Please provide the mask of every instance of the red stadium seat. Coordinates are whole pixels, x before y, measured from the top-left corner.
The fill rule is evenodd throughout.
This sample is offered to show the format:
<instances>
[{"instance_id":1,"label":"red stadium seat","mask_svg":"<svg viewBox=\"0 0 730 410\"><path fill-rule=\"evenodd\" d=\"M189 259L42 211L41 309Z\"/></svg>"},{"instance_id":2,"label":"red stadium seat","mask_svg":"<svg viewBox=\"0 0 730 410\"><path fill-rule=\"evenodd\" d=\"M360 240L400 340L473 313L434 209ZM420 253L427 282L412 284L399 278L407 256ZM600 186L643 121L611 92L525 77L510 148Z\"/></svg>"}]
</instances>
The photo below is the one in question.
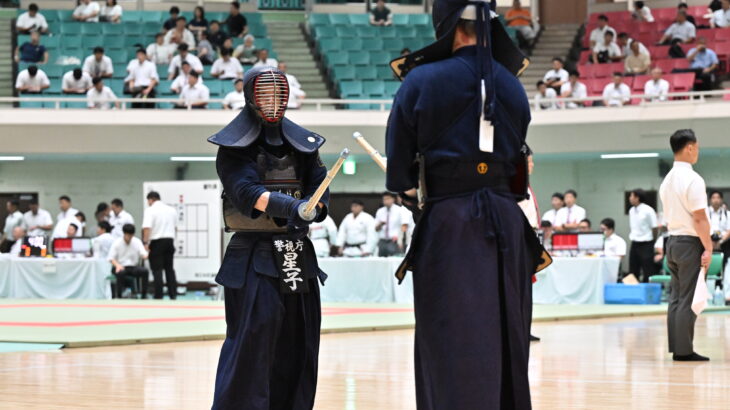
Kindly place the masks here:
<instances>
[{"instance_id":1,"label":"red stadium seat","mask_svg":"<svg viewBox=\"0 0 730 410\"><path fill-rule=\"evenodd\" d=\"M652 10L652 14L657 21L661 20L662 21L672 21L676 18L677 10L676 8L661 8Z\"/></svg>"},{"instance_id":2,"label":"red stadium seat","mask_svg":"<svg viewBox=\"0 0 730 410\"><path fill-rule=\"evenodd\" d=\"M610 80L606 79L598 79L592 78L594 79L585 79L584 82L586 86L587 90L589 96L599 96L603 94L603 90Z\"/></svg>"},{"instance_id":3,"label":"red stadium seat","mask_svg":"<svg viewBox=\"0 0 730 410\"><path fill-rule=\"evenodd\" d=\"M608 78L612 76L614 72L618 71L623 72L623 63L608 63L606 64L593 64L592 73L592 78Z\"/></svg>"},{"instance_id":4,"label":"red stadium seat","mask_svg":"<svg viewBox=\"0 0 730 410\"><path fill-rule=\"evenodd\" d=\"M595 69L600 65L592 64L583 64L579 66L578 70L581 78L587 78L585 79L592 78L596 78L595 73Z\"/></svg>"},{"instance_id":5,"label":"red stadium seat","mask_svg":"<svg viewBox=\"0 0 730 410\"><path fill-rule=\"evenodd\" d=\"M696 30L696 37L698 38L702 37L706 38L709 42L713 41L716 37L717 32L718 32L722 29L700 29Z\"/></svg>"},{"instance_id":6,"label":"red stadium seat","mask_svg":"<svg viewBox=\"0 0 730 410\"><path fill-rule=\"evenodd\" d=\"M588 63L592 52L590 51L592 50L586 50L581 52L578 64L582 66Z\"/></svg>"},{"instance_id":7,"label":"red stadium seat","mask_svg":"<svg viewBox=\"0 0 730 410\"><path fill-rule=\"evenodd\" d=\"M650 33L658 30L658 26L657 26L656 22L650 23L645 22L641 22L636 26L638 30L638 33ZM637 30L633 30L631 31L635 31Z\"/></svg>"},{"instance_id":8,"label":"red stadium seat","mask_svg":"<svg viewBox=\"0 0 730 410\"><path fill-rule=\"evenodd\" d=\"M634 77L633 80L632 87L631 85L632 94L643 94L644 90L644 87L647 81L651 79L651 75L640 75Z\"/></svg>"},{"instance_id":9,"label":"red stadium seat","mask_svg":"<svg viewBox=\"0 0 730 410\"><path fill-rule=\"evenodd\" d=\"M654 60L655 59L661 59L668 58L668 54L669 48L671 46L662 46L650 45L646 47L649 50L651 58Z\"/></svg>"},{"instance_id":10,"label":"red stadium seat","mask_svg":"<svg viewBox=\"0 0 730 410\"><path fill-rule=\"evenodd\" d=\"M695 77L695 73L679 73L677 74L670 74L665 77L670 84L671 88L674 92L688 92L692 90L694 83Z\"/></svg>"},{"instance_id":11,"label":"red stadium seat","mask_svg":"<svg viewBox=\"0 0 730 410\"><path fill-rule=\"evenodd\" d=\"M718 42L730 42L730 29L719 29L715 34L715 41Z\"/></svg>"},{"instance_id":12,"label":"red stadium seat","mask_svg":"<svg viewBox=\"0 0 730 410\"><path fill-rule=\"evenodd\" d=\"M720 62L721 71L722 69L725 73L730 71L730 42L719 42L714 45L713 49L717 55Z\"/></svg>"},{"instance_id":13,"label":"red stadium seat","mask_svg":"<svg viewBox=\"0 0 730 410\"><path fill-rule=\"evenodd\" d=\"M646 33L640 33L634 37L642 43L647 46L649 46L657 44L663 35L663 31L658 31Z\"/></svg>"},{"instance_id":14,"label":"red stadium seat","mask_svg":"<svg viewBox=\"0 0 730 410\"><path fill-rule=\"evenodd\" d=\"M665 58L663 59L657 59L653 61L653 66L661 68L665 73L671 73L675 69L680 69L689 68L689 61L685 59L673 59Z\"/></svg>"},{"instance_id":15,"label":"red stadium seat","mask_svg":"<svg viewBox=\"0 0 730 410\"><path fill-rule=\"evenodd\" d=\"M725 88L726 94L723 95L723 100L726 101L730 101L730 88L726 89Z\"/></svg>"}]
</instances>

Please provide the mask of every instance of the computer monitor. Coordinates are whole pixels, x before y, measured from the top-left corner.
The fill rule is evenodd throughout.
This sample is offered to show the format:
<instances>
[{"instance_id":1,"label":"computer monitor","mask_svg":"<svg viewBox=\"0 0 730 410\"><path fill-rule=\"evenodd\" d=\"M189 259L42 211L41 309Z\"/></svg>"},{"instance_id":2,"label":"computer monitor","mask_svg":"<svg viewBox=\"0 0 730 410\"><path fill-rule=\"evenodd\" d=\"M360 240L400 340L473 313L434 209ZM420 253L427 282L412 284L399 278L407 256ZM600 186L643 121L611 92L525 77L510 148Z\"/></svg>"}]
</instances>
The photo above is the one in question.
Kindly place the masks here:
<instances>
[{"instance_id":1,"label":"computer monitor","mask_svg":"<svg viewBox=\"0 0 730 410\"><path fill-rule=\"evenodd\" d=\"M24 237L19 256L24 257L46 257L48 250L48 238L45 236L27 236Z\"/></svg>"},{"instance_id":2,"label":"computer monitor","mask_svg":"<svg viewBox=\"0 0 730 410\"><path fill-rule=\"evenodd\" d=\"M602 251L604 248L604 238L602 232L568 232L566 233L554 233L552 237L552 250L575 251Z\"/></svg>"},{"instance_id":3,"label":"computer monitor","mask_svg":"<svg viewBox=\"0 0 730 410\"><path fill-rule=\"evenodd\" d=\"M92 253L92 245L91 238L81 237L75 237L73 238L55 238L53 241L53 251L55 255L66 254L82 254L90 257Z\"/></svg>"}]
</instances>

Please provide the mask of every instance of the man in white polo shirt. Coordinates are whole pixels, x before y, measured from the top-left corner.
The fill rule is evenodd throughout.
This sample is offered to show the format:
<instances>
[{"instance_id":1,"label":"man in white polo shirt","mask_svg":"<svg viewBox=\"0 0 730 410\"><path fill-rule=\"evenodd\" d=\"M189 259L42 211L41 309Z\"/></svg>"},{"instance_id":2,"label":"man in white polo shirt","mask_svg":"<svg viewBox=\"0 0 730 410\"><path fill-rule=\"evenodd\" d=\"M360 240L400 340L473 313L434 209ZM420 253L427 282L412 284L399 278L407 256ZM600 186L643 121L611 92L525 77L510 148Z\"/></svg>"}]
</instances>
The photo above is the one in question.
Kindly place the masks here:
<instances>
[{"instance_id":1,"label":"man in white polo shirt","mask_svg":"<svg viewBox=\"0 0 730 410\"><path fill-rule=\"evenodd\" d=\"M117 238L123 237L122 227L127 224L134 224L134 219L132 215L124 209L124 204L122 200L118 198L116 198L111 201L111 212L109 215L109 222L112 227L111 235Z\"/></svg>"},{"instance_id":2,"label":"man in white polo shirt","mask_svg":"<svg viewBox=\"0 0 730 410\"><path fill-rule=\"evenodd\" d=\"M105 55L104 48L96 46L93 51L93 54L89 56L84 60L83 67L83 71L88 73L93 78L101 77L104 78L112 78L114 69L112 59Z\"/></svg>"},{"instance_id":3,"label":"man in white polo shirt","mask_svg":"<svg viewBox=\"0 0 730 410\"><path fill-rule=\"evenodd\" d=\"M76 221L76 215L79 211L71 206L71 199L66 195L62 195L59 199L59 205L60 211L57 215L56 225L54 229L52 237L55 238L63 238L67 237L67 231L70 221Z\"/></svg>"},{"instance_id":4,"label":"man in white polo shirt","mask_svg":"<svg viewBox=\"0 0 730 410\"><path fill-rule=\"evenodd\" d=\"M130 83L128 87L132 95L136 98L156 98L155 88L159 81L156 65L148 60L145 49L139 48L136 53L137 58L130 61L127 67L128 77L124 80ZM155 108L155 103L133 103L131 108Z\"/></svg>"},{"instance_id":5,"label":"man in white polo shirt","mask_svg":"<svg viewBox=\"0 0 730 410\"><path fill-rule=\"evenodd\" d=\"M16 240L13 236L13 230L17 227L24 228L24 219L23 215L19 210L19 201L14 199L6 202L6 206L7 214L4 225L2 239L0 243L0 252L8 252L16 241Z\"/></svg>"},{"instance_id":6,"label":"man in white polo shirt","mask_svg":"<svg viewBox=\"0 0 730 410\"><path fill-rule=\"evenodd\" d=\"M575 190L570 189L565 192L564 199L565 206L559 210L557 212L555 219L554 229L558 231L575 231L579 228L579 223L586 218L586 210L576 204L577 198L577 194Z\"/></svg>"},{"instance_id":7,"label":"man in white polo shirt","mask_svg":"<svg viewBox=\"0 0 730 410\"><path fill-rule=\"evenodd\" d=\"M190 64L192 71L196 71L197 73L202 74L204 70L202 63L198 57L189 52L189 47L186 43L182 43L177 48L179 54L173 57L168 67L168 80L172 80L181 72L182 62L186 61Z\"/></svg>"},{"instance_id":8,"label":"man in white polo shirt","mask_svg":"<svg viewBox=\"0 0 730 410\"><path fill-rule=\"evenodd\" d=\"M694 42L696 35L696 27L687 20L686 12L678 12L677 14L676 21L667 28L659 43L664 44L669 44L673 39L678 39L683 43L690 43Z\"/></svg>"},{"instance_id":9,"label":"man in white polo shirt","mask_svg":"<svg viewBox=\"0 0 730 410\"><path fill-rule=\"evenodd\" d=\"M170 299L176 299L177 293L177 285L175 272L173 266L173 258L175 251L174 239L176 233L177 211L172 207L162 202L159 193L152 191L147 194L148 208L145 209L143 219L143 242L150 255L150 266L152 270L154 279L154 299L163 299L163 288L162 271L165 270L165 280Z\"/></svg>"},{"instance_id":10,"label":"man in white polo shirt","mask_svg":"<svg viewBox=\"0 0 730 410\"><path fill-rule=\"evenodd\" d=\"M552 208L544 213L541 219L543 221L549 221L553 228L556 224L558 211L564 207L564 194L557 192L552 195L551 200L551 204Z\"/></svg>"},{"instance_id":11,"label":"man in white polo shirt","mask_svg":"<svg viewBox=\"0 0 730 410\"><path fill-rule=\"evenodd\" d=\"M209 100L210 92L206 85L201 84L199 79L200 75L196 72L191 70L188 76L188 83L185 85L180 93L180 103L176 105L176 108L185 108L190 107L196 109L206 109Z\"/></svg>"},{"instance_id":12,"label":"man in white polo shirt","mask_svg":"<svg viewBox=\"0 0 730 410\"><path fill-rule=\"evenodd\" d=\"M668 81L662 78L663 73L662 68L656 67L651 70L651 78L645 83L644 92L646 99L653 102L658 101L666 101L670 86Z\"/></svg>"},{"instance_id":13,"label":"man in white polo shirt","mask_svg":"<svg viewBox=\"0 0 730 410\"><path fill-rule=\"evenodd\" d=\"M73 19L77 21L84 22L99 22L100 5L96 1L86 0L80 0L79 4L74 11L72 15Z\"/></svg>"},{"instance_id":14,"label":"man in white polo shirt","mask_svg":"<svg viewBox=\"0 0 730 410\"><path fill-rule=\"evenodd\" d=\"M90 75L79 68L66 72L62 79L62 92L68 94L86 94L88 90L92 88L92 79Z\"/></svg>"},{"instance_id":15,"label":"man in white polo shirt","mask_svg":"<svg viewBox=\"0 0 730 410\"><path fill-rule=\"evenodd\" d=\"M629 260L629 272L632 273L644 283L648 283L650 276L656 274L654 260L654 229L658 227L656 212L652 207L646 204L647 199L645 191L641 189L633 189L629 195L629 201L632 206L629 211L630 227L631 229L629 237L631 244Z\"/></svg>"},{"instance_id":16,"label":"man in white polo shirt","mask_svg":"<svg viewBox=\"0 0 730 410\"><path fill-rule=\"evenodd\" d=\"M102 78L94 78L92 81L92 88L86 93L87 101L87 107L91 109L98 109L107 110L113 107L118 108L120 106L116 96L112 90L107 86L105 86Z\"/></svg>"},{"instance_id":17,"label":"man in white polo shirt","mask_svg":"<svg viewBox=\"0 0 730 410\"><path fill-rule=\"evenodd\" d=\"M48 32L48 25L44 16L39 12L39 8L36 3L31 3L28 8L28 11L19 15L16 21L16 28L19 34L28 34L31 32L37 31L44 34Z\"/></svg>"},{"instance_id":18,"label":"man in white polo shirt","mask_svg":"<svg viewBox=\"0 0 730 410\"><path fill-rule=\"evenodd\" d=\"M142 299L146 299L146 293L148 285L148 270L141 266L141 261L148 258L148 252L140 239L134 236L135 228L133 224L127 224L123 226L123 237L116 239L109 250L108 257L113 266L113 272L116 277L116 297L120 298L126 286L126 280L128 276L141 279L142 284L141 289Z\"/></svg>"},{"instance_id":19,"label":"man in white polo shirt","mask_svg":"<svg viewBox=\"0 0 730 410\"><path fill-rule=\"evenodd\" d=\"M627 247L626 241L617 234L615 232L615 221L611 218L606 218L601 221L600 229L604 235L604 250L603 254L606 256L613 256L622 258L626 255Z\"/></svg>"},{"instance_id":20,"label":"man in white polo shirt","mask_svg":"<svg viewBox=\"0 0 730 410\"><path fill-rule=\"evenodd\" d=\"M19 73L16 79L15 88L19 93L30 94L37 94L42 93L42 91L50 87L50 81L46 74L35 65L32 65Z\"/></svg>"},{"instance_id":21,"label":"man in white polo shirt","mask_svg":"<svg viewBox=\"0 0 730 410\"><path fill-rule=\"evenodd\" d=\"M243 90L243 79L235 79L234 86L235 90L230 92L226 95L224 99L223 104L224 109L239 110L243 109L246 103L245 100L245 96Z\"/></svg>"},{"instance_id":22,"label":"man in white polo shirt","mask_svg":"<svg viewBox=\"0 0 730 410\"><path fill-rule=\"evenodd\" d=\"M671 276L667 326L668 330L669 352L673 353L673 361L707 361L710 359L694 352L693 345L694 327L696 316L691 307L700 269L709 267L712 254L712 242L710 236L710 225L706 212L706 187L703 178L691 168L699 159L699 144L692 129L683 129L675 132L670 138L670 143L674 156L674 165L661 184L660 195L663 204L664 216L668 224L669 238L666 244L667 265Z\"/></svg>"},{"instance_id":23,"label":"man in white polo shirt","mask_svg":"<svg viewBox=\"0 0 730 410\"><path fill-rule=\"evenodd\" d=\"M28 231L28 236L47 236L53 228L53 219L48 211L39 208L38 200L34 198L29 203L30 210L23 215L25 225Z\"/></svg>"},{"instance_id":24,"label":"man in white polo shirt","mask_svg":"<svg viewBox=\"0 0 730 410\"><path fill-rule=\"evenodd\" d=\"M231 52L229 49L223 48L220 53L220 57L213 62L211 69L211 75L216 78L223 80L231 80L243 77L243 69L239 61L236 59L231 58Z\"/></svg>"}]
</instances>

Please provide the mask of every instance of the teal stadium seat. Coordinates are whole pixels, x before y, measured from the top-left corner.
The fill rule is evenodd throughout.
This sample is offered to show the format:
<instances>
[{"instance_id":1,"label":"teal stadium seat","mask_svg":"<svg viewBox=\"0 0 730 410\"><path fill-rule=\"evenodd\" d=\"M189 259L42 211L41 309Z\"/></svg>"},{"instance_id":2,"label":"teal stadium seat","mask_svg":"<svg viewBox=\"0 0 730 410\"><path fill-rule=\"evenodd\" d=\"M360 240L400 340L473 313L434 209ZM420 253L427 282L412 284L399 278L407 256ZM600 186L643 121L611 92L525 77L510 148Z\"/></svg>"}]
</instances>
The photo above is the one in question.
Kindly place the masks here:
<instances>
[{"instance_id":1,"label":"teal stadium seat","mask_svg":"<svg viewBox=\"0 0 730 410\"><path fill-rule=\"evenodd\" d=\"M68 22L73 21L72 17L73 11L72 9L65 9L61 10L56 10L57 17L57 21L62 22Z\"/></svg>"},{"instance_id":2,"label":"teal stadium seat","mask_svg":"<svg viewBox=\"0 0 730 410\"><path fill-rule=\"evenodd\" d=\"M103 34L108 37L111 36L117 36L125 34L125 27L126 23L122 23L118 24L104 24L101 26Z\"/></svg>"},{"instance_id":3,"label":"teal stadium seat","mask_svg":"<svg viewBox=\"0 0 730 410\"><path fill-rule=\"evenodd\" d=\"M357 79L357 71L355 67L351 66L338 66L334 68L332 73L335 81L352 80Z\"/></svg>"},{"instance_id":4,"label":"teal stadium seat","mask_svg":"<svg viewBox=\"0 0 730 410\"><path fill-rule=\"evenodd\" d=\"M398 81L385 81L384 84L386 96L390 96L391 97L395 95L400 86L400 82Z\"/></svg>"},{"instance_id":5,"label":"teal stadium seat","mask_svg":"<svg viewBox=\"0 0 730 410\"><path fill-rule=\"evenodd\" d=\"M223 23L226 19L229 13L225 12L207 12L206 14L206 18L209 22L215 20L221 23Z\"/></svg>"},{"instance_id":6,"label":"teal stadium seat","mask_svg":"<svg viewBox=\"0 0 730 410\"><path fill-rule=\"evenodd\" d=\"M311 26L325 26L330 24L331 23L329 14L315 13L310 15L309 22Z\"/></svg>"},{"instance_id":7,"label":"teal stadium seat","mask_svg":"<svg viewBox=\"0 0 730 410\"><path fill-rule=\"evenodd\" d=\"M144 37L140 36L125 36L123 39L123 43L125 48L129 48L134 47L135 44L140 44L146 47L146 43Z\"/></svg>"},{"instance_id":8,"label":"teal stadium seat","mask_svg":"<svg viewBox=\"0 0 730 410\"><path fill-rule=\"evenodd\" d=\"M357 79L360 80L376 80L378 76L376 67L372 66L356 67Z\"/></svg>"},{"instance_id":9,"label":"teal stadium seat","mask_svg":"<svg viewBox=\"0 0 730 410\"><path fill-rule=\"evenodd\" d=\"M342 44L341 49L345 51L359 51L363 49L363 42L361 39L357 38L349 38L345 39L342 39Z\"/></svg>"},{"instance_id":10,"label":"teal stadium seat","mask_svg":"<svg viewBox=\"0 0 730 410\"><path fill-rule=\"evenodd\" d=\"M163 11L145 11L142 15L141 22L153 22L158 24L161 29L163 22L167 19L167 15L163 15Z\"/></svg>"},{"instance_id":11,"label":"teal stadium seat","mask_svg":"<svg viewBox=\"0 0 730 410\"><path fill-rule=\"evenodd\" d=\"M105 53L112 61L113 62L119 63L126 62L129 60L127 50L106 50Z\"/></svg>"},{"instance_id":12,"label":"teal stadium seat","mask_svg":"<svg viewBox=\"0 0 730 410\"><path fill-rule=\"evenodd\" d=\"M171 90L171 86L173 82L173 80L169 80L163 79L161 77L159 85L157 86L157 90L159 94L164 95L172 95L175 93ZM206 84L207 86L207 81Z\"/></svg>"},{"instance_id":13,"label":"teal stadium seat","mask_svg":"<svg viewBox=\"0 0 730 410\"><path fill-rule=\"evenodd\" d=\"M116 35L116 36L109 37L105 37L104 42L104 47L112 50L125 48L124 43L124 37L120 35Z\"/></svg>"},{"instance_id":14,"label":"teal stadium seat","mask_svg":"<svg viewBox=\"0 0 730 410\"><path fill-rule=\"evenodd\" d=\"M62 93L62 84L60 79L49 82L51 83L48 89L44 90L44 94L58 95Z\"/></svg>"},{"instance_id":15,"label":"teal stadium seat","mask_svg":"<svg viewBox=\"0 0 730 410\"><path fill-rule=\"evenodd\" d=\"M407 14L393 14L392 17L393 25L400 26L409 24L409 15Z\"/></svg>"},{"instance_id":16,"label":"teal stadium seat","mask_svg":"<svg viewBox=\"0 0 730 410\"><path fill-rule=\"evenodd\" d=\"M142 23L142 32L139 34L146 35L154 35L162 31L162 23L161 21L157 21L151 22L147 21Z\"/></svg>"},{"instance_id":17,"label":"teal stadium seat","mask_svg":"<svg viewBox=\"0 0 730 410\"><path fill-rule=\"evenodd\" d=\"M46 19L47 23L57 23L59 20L58 14L56 10L43 10L42 13ZM23 12L22 10L18 10L18 15L19 15Z\"/></svg>"},{"instance_id":18,"label":"teal stadium seat","mask_svg":"<svg viewBox=\"0 0 730 410\"><path fill-rule=\"evenodd\" d=\"M49 78L50 79L57 79L62 77L65 72L64 70L64 66L53 64L48 64L40 68L46 73L46 74Z\"/></svg>"},{"instance_id":19,"label":"teal stadium seat","mask_svg":"<svg viewBox=\"0 0 730 410\"><path fill-rule=\"evenodd\" d=\"M357 33L354 29L353 27L347 26L336 26L335 28L336 32L336 36L342 38L350 38L357 37Z\"/></svg>"},{"instance_id":20,"label":"teal stadium seat","mask_svg":"<svg viewBox=\"0 0 730 410\"><path fill-rule=\"evenodd\" d=\"M271 51L273 48L273 43L271 39L267 38L256 38L254 41L256 48L260 49L265 48Z\"/></svg>"},{"instance_id":21,"label":"teal stadium seat","mask_svg":"<svg viewBox=\"0 0 730 410\"><path fill-rule=\"evenodd\" d=\"M427 38L430 40L434 40L435 38L435 32L432 26L428 25L430 26L416 26L417 35L418 37Z\"/></svg>"},{"instance_id":22,"label":"teal stadium seat","mask_svg":"<svg viewBox=\"0 0 730 410\"><path fill-rule=\"evenodd\" d=\"M21 101L20 103L20 107L23 108L44 108L44 104L49 104L39 101ZM27 98L39 98L42 96L30 94L21 94L20 97Z\"/></svg>"},{"instance_id":23,"label":"teal stadium seat","mask_svg":"<svg viewBox=\"0 0 730 410\"><path fill-rule=\"evenodd\" d=\"M330 20L331 24L338 25L349 25L351 24L350 19L348 14L330 14Z\"/></svg>"},{"instance_id":24,"label":"teal stadium seat","mask_svg":"<svg viewBox=\"0 0 730 410\"><path fill-rule=\"evenodd\" d=\"M126 69L128 62L113 62L113 67L114 71L113 75L113 79L122 79L126 78L127 74Z\"/></svg>"},{"instance_id":25,"label":"teal stadium seat","mask_svg":"<svg viewBox=\"0 0 730 410\"><path fill-rule=\"evenodd\" d=\"M369 53L360 51L352 51L348 53L349 55L349 59L350 63L356 66L366 66L370 64L370 57Z\"/></svg>"},{"instance_id":26,"label":"teal stadium seat","mask_svg":"<svg viewBox=\"0 0 730 410\"><path fill-rule=\"evenodd\" d=\"M168 70L169 66L167 65L156 65L158 76L161 80L163 79L167 79L168 75Z\"/></svg>"},{"instance_id":27,"label":"teal stadium seat","mask_svg":"<svg viewBox=\"0 0 730 410\"><path fill-rule=\"evenodd\" d=\"M203 73L203 78L206 80L210 80L212 81L214 77L212 77L211 72L212 66L208 65L207 65L202 68L204 68Z\"/></svg>"},{"instance_id":28,"label":"teal stadium seat","mask_svg":"<svg viewBox=\"0 0 730 410\"><path fill-rule=\"evenodd\" d=\"M60 35L55 35L53 36L47 37L43 37L41 41L41 45L42 43L46 48L51 49L55 49L60 47L62 40L62 36ZM18 42L18 44L23 44L19 42Z\"/></svg>"},{"instance_id":29,"label":"teal stadium seat","mask_svg":"<svg viewBox=\"0 0 730 410\"><path fill-rule=\"evenodd\" d=\"M416 28L417 27L411 26L395 26L396 28L397 36L400 38L406 38L417 37L418 35Z\"/></svg>"},{"instance_id":30,"label":"teal stadium seat","mask_svg":"<svg viewBox=\"0 0 730 410\"><path fill-rule=\"evenodd\" d=\"M94 24L82 23L81 26L81 34L84 35L100 35L102 31L101 26L103 25L99 24Z\"/></svg>"},{"instance_id":31,"label":"teal stadium seat","mask_svg":"<svg viewBox=\"0 0 730 410\"><path fill-rule=\"evenodd\" d=\"M235 90L235 86L233 81L227 81L222 81L221 84L221 96L223 97L229 93Z\"/></svg>"},{"instance_id":32,"label":"teal stadium seat","mask_svg":"<svg viewBox=\"0 0 730 410\"><path fill-rule=\"evenodd\" d=\"M361 26L369 25L369 15L367 14L350 14L349 16L350 24L355 25L363 25Z\"/></svg>"},{"instance_id":33,"label":"teal stadium seat","mask_svg":"<svg viewBox=\"0 0 730 410\"><path fill-rule=\"evenodd\" d=\"M48 22L49 32L54 35L58 35L62 33L61 27L62 23L58 21L54 22Z\"/></svg>"},{"instance_id":34,"label":"teal stadium seat","mask_svg":"<svg viewBox=\"0 0 730 410\"><path fill-rule=\"evenodd\" d=\"M249 33L253 35L258 38L261 37L265 37L268 35L268 31L266 26L261 24L257 24L255 25L249 25Z\"/></svg>"},{"instance_id":35,"label":"teal stadium seat","mask_svg":"<svg viewBox=\"0 0 730 410\"><path fill-rule=\"evenodd\" d=\"M131 22L138 22L142 21L142 16L145 12L144 11L132 10L124 10L123 14L122 19L123 24L125 25Z\"/></svg>"},{"instance_id":36,"label":"teal stadium seat","mask_svg":"<svg viewBox=\"0 0 730 410\"><path fill-rule=\"evenodd\" d=\"M315 38L319 39L326 38L333 38L337 36L337 27L331 26L317 26L314 30Z\"/></svg>"},{"instance_id":37,"label":"teal stadium seat","mask_svg":"<svg viewBox=\"0 0 730 410\"><path fill-rule=\"evenodd\" d=\"M70 36L80 36L82 33L82 23L70 22L62 22L60 27L62 34Z\"/></svg>"},{"instance_id":38,"label":"teal stadium seat","mask_svg":"<svg viewBox=\"0 0 730 410\"><path fill-rule=\"evenodd\" d=\"M384 44L383 50L386 50L395 51L399 53L405 47L405 43L403 39L393 38L395 39L391 39L383 40L383 46ZM412 51L416 51L414 50L412 49Z\"/></svg>"},{"instance_id":39,"label":"teal stadium seat","mask_svg":"<svg viewBox=\"0 0 730 410\"><path fill-rule=\"evenodd\" d=\"M19 46L27 42L30 42L30 35L18 35L17 38L17 42L18 46ZM41 44L43 44L46 42L42 41L46 39L41 39Z\"/></svg>"},{"instance_id":40,"label":"teal stadium seat","mask_svg":"<svg viewBox=\"0 0 730 410\"><path fill-rule=\"evenodd\" d=\"M263 16L259 13L243 13L246 18L248 23L251 24L255 24L262 25L264 24L263 20Z\"/></svg>"},{"instance_id":41,"label":"teal stadium seat","mask_svg":"<svg viewBox=\"0 0 730 410\"><path fill-rule=\"evenodd\" d=\"M104 47L104 37L97 35L92 36L84 36L80 37L81 39L81 48L90 53L95 47L100 46Z\"/></svg>"},{"instance_id":42,"label":"teal stadium seat","mask_svg":"<svg viewBox=\"0 0 730 410\"><path fill-rule=\"evenodd\" d=\"M376 67L377 73L378 73L377 78L383 80L390 80L394 78L394 74L392 70L389 65L385 65L387 66L378 66Z\"/></svg>"},{"instance_id":43,"label":"teal stadium seat","mask_svg":"<svg viewBox=\"0 0 730 410\"><path fill-rule=\"evenodd\" d=\"M69 97L75 99L79 101L67 101L62 103L62 108L77 109L86 109L87 107L86 97L84 96L74 96L66 95L63 97Z\"/></svg>"},{"instance_id":44,"label":"teal stadium seat","mask_svg":"<svg viewBox=\"0 0 730 410\"><path fill-rule=\"evenodd\" d=\"M367 51L378 51L383 52L384 43L383 39L377 38L368 38L362 40L362 50Z\"/></svg>"},{"instance_id":45,"label":"teal stadium seat","mask_svg":"<svg viewBox=\"0 0 730 410\"><path fill-rule=\"evenodd\" d=\"M127 22L123 23L124 35L127 36L136 36L144 34L144 28L143 23L137 22Z\"/></svg>"},{"instance_id":46,"label":"teal stadium seat","mask_svg":"<svg viewBox=\"0 0 730 410\"><path fill-rule=\"evenodd\" d=\"M378 31L377 32L376 36L386 39L389 38L397 38L398 36L397 32L397 28L393 26L388 26L384 27L376 27Z\"/></svg>"},{"instance_id":47,"label":"teal stadium seat","mask_svg":"<svg viewBox=\"0 0 730 410\"><path fill-rule=\"evenodd\" d=\"M374 27L369 25L367 26L357 26L355 31L356 31L358 37L363 38L370 38L377 37L377 27Z\"/></svg>"},{"instance_id":48,"label":"teal stadium seat","mask_svg":"<svg viewBox=\"0 0 730 410\"><path fill-rule=\"evenodd\" d=\"M357 98L362 96L363 92L363 86L361 81L344 81L339 83L340 89L340 94L341 98Z\"/></svg>"},{"instance_id":49,"label":"teal stadium seat","mask_svg":"<svg viewBox=\"0 0 730 410\"><path fill-rule=\"evenodd\" d=\"M379 80L374 80L372 81L363 81L363 94L371 98L383 98L385 95L385 86L383 81Z\"/></svg>"},{"instance_id":50,"label":"teal stadium seat","mask_svg":"<svg viewBox=\"0 0 730 410\"><path fill-rule=\"evenodd\" d=\"M319 50L324 53L331 51L338 51L342 49L342 40L338 38L323 38L319 43Z\"/></svg>"},{"instance_id":51,"label":"teal stadium seat","mask_svg":"<svg viewBox=\"0 0 730 410\"><path fill-rule=\"evenodd\" d=\"M426 14L410 14L409 17L409 24L415 25L419 25L432 26L431 17L430 15Z\"/></svg>"},{"instance_id":52,"label":"teal stadium seat","mask_svg":"<svg viewBox=\"0 0 730 410\"><path fill-rule=\"evenodd\" d=\"M390 61L392 60L390 54L382 51L372 51L368 54L370 54L370 64L378 66L385 66L389 65Z\"/></svg>"}]
</instances>

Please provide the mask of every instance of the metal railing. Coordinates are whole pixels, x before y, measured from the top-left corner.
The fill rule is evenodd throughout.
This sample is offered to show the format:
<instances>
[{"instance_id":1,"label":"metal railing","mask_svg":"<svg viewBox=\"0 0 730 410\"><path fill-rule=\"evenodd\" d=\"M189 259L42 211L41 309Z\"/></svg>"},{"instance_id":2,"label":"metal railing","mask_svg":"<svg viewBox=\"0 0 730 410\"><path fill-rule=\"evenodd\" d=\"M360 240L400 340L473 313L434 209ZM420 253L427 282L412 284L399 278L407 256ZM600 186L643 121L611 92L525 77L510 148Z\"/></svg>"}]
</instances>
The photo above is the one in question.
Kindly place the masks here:
<instances>
[{"instance_id":1,"label":"metal railing","mask_svg":"<svg viewBox=\"0 0 730 410\"><path fill-rule=\"evenodd\" d=\"M624 107L646 106L660 104L702 104L708 102L724 102L730 95L730 89L723 90L680 92L668 93L664 95L666 101L656 101L656 95L632 94L628 97L629 101L639 100L638 104L625 104ZM315 111L327 111L348 109L352 105L359 107L364 105L377 106L377 108L367 110L380 112L389 111L394 100L388 99L306 99L301 102L303 106L313 106ZM53 103L54 107L45 107L49 109L67 109L61 106L65 101L80 104L89 102L86 98L80 97L56 96L30 96L26 95L18 97L0 97L0 103L41 102L48 102ZM94 102L103 103L119 103L121 110L133 109L128 105L135 103L141 104L160 103L178 105L182 105L184 109L193 110L192 104L200 101L191 101L185 102L177 98L119 98L114 100L105 100L95 99ZM593 102L605 100L601 95L583 98L575 98L529 99L532 110L547 110L538 108L538 104L555 104L557 108L564 108L567 103L587 104L584 108L593 108ZM209 99L207 104L223 104L224 99ZM23 109L23 107L13 107L17 109ZM602 107L606 108L618 108L616 107Z\"/></svg>"}]
</instances>

